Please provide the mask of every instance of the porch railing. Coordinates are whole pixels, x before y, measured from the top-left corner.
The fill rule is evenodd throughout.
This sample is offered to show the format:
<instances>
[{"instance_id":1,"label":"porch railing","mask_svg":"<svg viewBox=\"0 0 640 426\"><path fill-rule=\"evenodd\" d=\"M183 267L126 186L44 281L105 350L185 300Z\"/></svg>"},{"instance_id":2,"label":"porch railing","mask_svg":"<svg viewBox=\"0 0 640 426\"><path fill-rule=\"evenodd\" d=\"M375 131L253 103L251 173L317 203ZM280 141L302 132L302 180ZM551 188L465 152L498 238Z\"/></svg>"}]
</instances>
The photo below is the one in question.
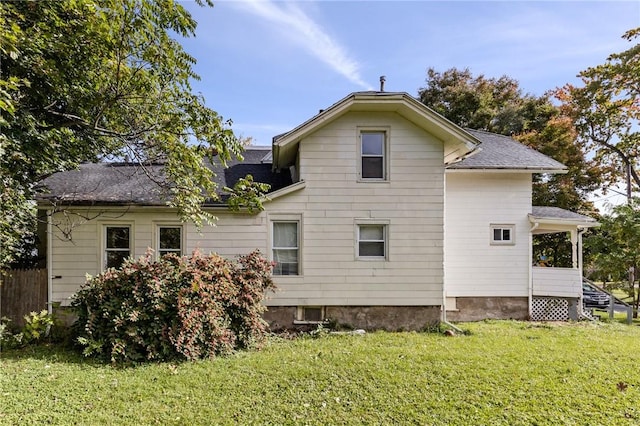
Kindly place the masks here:
<instances>
[{"instance_id":1,"label":"porch railing","mask_svg":"<svg viewBox=\"0 0 640 426\"><path fill-rule=\"evenodd\" d=\"M579 298L582 294L582 283L580 271L576 268L537 267L534 266L532 271L533 283L533 296L547 296L562 297Z\"/></svg>"}]
</instances>

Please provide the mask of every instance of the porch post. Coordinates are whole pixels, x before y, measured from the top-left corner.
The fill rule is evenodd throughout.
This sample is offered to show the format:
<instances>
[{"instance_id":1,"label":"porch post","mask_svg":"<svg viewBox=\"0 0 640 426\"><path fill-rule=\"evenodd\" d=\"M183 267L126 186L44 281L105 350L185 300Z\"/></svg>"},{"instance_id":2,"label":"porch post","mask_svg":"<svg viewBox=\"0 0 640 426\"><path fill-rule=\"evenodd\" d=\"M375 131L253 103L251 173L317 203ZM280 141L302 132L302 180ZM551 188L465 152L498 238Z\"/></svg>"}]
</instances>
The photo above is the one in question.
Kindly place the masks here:
<instances>
[{"instance_id":1,"label":"porch post","mask_svg":"<svg viewBox=\"0 0 640 426\"><path fill-rule=\"evenodd\" d=\"M580 228L582 229L578 229L577 236L578 234L578 267L580 275L580 279L582 280L583 274L583 234L585 230L586 229Z\"/></svg>"},{"instance_id":2,"label":"porch post","mask_svg":"<svg viewBox=\"0 0 640 426\"><path fill-rule=\"evenodd\" d=\"M578 255L578 247L577 249L578 241L578 234L577 229L576 229L569 231L571 232L572 254L572 267L574 268L578 268L579 266Z\"/></svg>"}]
</instances>

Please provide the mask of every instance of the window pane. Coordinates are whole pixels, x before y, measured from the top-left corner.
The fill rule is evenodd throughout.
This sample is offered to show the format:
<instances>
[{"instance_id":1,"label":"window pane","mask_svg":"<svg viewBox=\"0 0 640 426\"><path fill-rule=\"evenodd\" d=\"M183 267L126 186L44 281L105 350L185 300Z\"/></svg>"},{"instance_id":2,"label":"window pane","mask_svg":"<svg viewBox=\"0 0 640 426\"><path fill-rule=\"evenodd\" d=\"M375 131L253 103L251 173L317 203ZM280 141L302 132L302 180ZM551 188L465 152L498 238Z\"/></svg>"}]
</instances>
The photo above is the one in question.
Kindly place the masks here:
<instances>
[{"instance_id":1,"label":"window pane","mask_svg":"<svg viewBox=\"0 0 640 426\"><path fill-rule=\"evenodd\" d=\"M382 156L384 149L384 133L379 132L377 133L361 133L362 147L362 155L375 155Z\"/></svg>"},{"instance_id":2,"label":"window pane","mask_svg":"<svg viewBox=\"0 0 640 426\"><path fill-rule=\"evenodd\" d=\"M113 267L118 269L122 264L126 258L128 258L130 254L129 250L123 250L121 251L110 251L106 252L106 267L109 268Z\"/></svg>"},{"instance_id":3,"label":"window pane","mask_svg":"<svg viewBox=\"0 0 640 426\"><path fill-rule=\"evenodd\" d=\"M298 222L273 222L273 247L298 247L297 240L298 242L297 230Z\"/></svg>"},{"instance_id":4,"label":"window pane","mask_svg":"<svg viewBox=\"0 0 640 426\"><path fill-rule=\"evenodd\" d=\"M362 178L373 178L382 179L384 178L383 167L383 157L362 157Z\"/></svg>"},{"instance_id":5,"label":"window pane","mask_svg":"<svg viewBox=\"0 0 640 426\"><path fill-rule=\"evenodd\" d=\"M281 253L289 250L274 250L274 258L275 264L273 272L274 275L298 275L298 271L297 250L290 250L295 253Z\"/></svg>"},{"instance_id":6,"label":"window pane","mask_svg":"<svg viewBox=\"0 0 640 426\"><path fill-rule=\"evenodd\" d=\"M502 232L502 240L505 241L510 241L511 239L510 233L510 229L503 229Z\"/></svg>"},{"instance_id":7,"label":"window pane","mask_svg":"<svg viewBox=\"0 0 640 426\"><path fill-rule=\"evenodd\" d=\"M129 239L130 231L129 227L106 227L106 248L115 248L128 249L130 241Z\"/></svg>"},{"instance_id":8,"label":"window pane","mask_svg":"<svg viewBox=\"0 0 640 426\"><path fill-rule=\"evenodd\" d=\"M181 250L181 227L161 227L159 230L159 244L160 250L166 249Z\"/></svg>"},{"instance_id":9,"label":"window pane","mask_svg":"<svg viewBox=\"0 0 640 426\"><path fill-rule=\"evenodd\" d=\"M359 256L381 257L385 257L384 248L384 242L365 242L361 241L359 244Z\"/></svg>"},{"instance_id":10,"label":"window pane","mask_svg":"<svg viewBox=\"0 0 640 426\"><path fill-rule=\"evenodd\" d=\"M360 225L360 240L375 240L379 241L384 240L384 226L380 225Z\"/></svg>"},{"instance_id":11,"label":"window pane","mask_svg":"<svg viewBox=\"0 0 640 426\"><path fill-rule=\"evenodd\" d=\"M305 307L304 310L304 316L303 320L306 321L312 321L317 322L322 321L322 308L318 307Z\"/></svg>"},{"instance_id":12,"label":"window pane","mask_svg":"<svg viewBox=\"0 0 640 426\"><path fill-rule=\"evenodd\" d=\"M296 263L298 262L298 249L273 249L273 259L275 262Z\"/></svg>"},{"instance_id":13,"label":"window pane","mask_svg":"<svg viewBox=\"0 0 640 426\"><path fill-rule=\"evenodd\" d=\"M494 241L501 241L502 239L501 229L498 228L493 230L493 237Z\"/></svg>"}]
</instances>

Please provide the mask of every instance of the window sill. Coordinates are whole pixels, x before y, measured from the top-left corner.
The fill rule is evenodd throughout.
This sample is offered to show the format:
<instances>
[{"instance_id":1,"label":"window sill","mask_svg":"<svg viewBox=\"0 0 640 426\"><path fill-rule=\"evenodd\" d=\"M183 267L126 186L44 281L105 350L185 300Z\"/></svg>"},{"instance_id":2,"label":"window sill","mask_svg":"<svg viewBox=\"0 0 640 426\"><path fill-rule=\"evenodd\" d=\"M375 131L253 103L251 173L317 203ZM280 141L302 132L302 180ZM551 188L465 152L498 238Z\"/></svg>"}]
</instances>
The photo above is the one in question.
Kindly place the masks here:
<instances>
[{"instance_id":1,"label":"window sill","mask_svg":"<svg viewBox=\"0 0 640 426\"><path fill-rule=\"evenodd\" d=\"M389 184L391 180L387 179L375 179L371 178L371 179L362 178L358 178L357 181L359 183L364 183L383 184Z\"/></svg>"},{"instance_id":2,"label":"window sill","mask_svg":"<svg viewBox=\"0 0 640 426\"><path fill-rule=\"evenodd\" d=\"M298 320L294 320L293 323L295 325L313 325L326 324L327 322L327 320L317 321L310 321Z\"/></svg>"}]
</instances>

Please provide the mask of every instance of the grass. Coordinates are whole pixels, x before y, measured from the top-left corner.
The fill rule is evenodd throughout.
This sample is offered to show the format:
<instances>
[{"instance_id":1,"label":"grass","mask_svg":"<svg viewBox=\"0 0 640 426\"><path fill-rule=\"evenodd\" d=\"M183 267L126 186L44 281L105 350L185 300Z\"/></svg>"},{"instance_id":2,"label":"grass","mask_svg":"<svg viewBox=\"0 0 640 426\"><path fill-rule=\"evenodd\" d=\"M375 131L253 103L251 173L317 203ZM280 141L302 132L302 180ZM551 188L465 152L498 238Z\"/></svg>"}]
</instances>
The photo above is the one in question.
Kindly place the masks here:
<instances>
[{"instance_id":1,"label":"grass","mask_svg":"<svg viewBox=\"0 0 640 426\"><path fill-rule=\"evenodd\" d=\"M387 424L470 425L628 425L640 423L640 357L638 346L640 327L598 323L552 324L495 321L463 325L471 335L451 337L420 333L370 333L364 336L342 335L292 340L273 339L265 349L207 361L177 364L162 363L120 368L93 362L59 348L42 346L3 353L0 359L0 424L174 424L178 425L239 424Z\"/></svg>"}]
</instances>

